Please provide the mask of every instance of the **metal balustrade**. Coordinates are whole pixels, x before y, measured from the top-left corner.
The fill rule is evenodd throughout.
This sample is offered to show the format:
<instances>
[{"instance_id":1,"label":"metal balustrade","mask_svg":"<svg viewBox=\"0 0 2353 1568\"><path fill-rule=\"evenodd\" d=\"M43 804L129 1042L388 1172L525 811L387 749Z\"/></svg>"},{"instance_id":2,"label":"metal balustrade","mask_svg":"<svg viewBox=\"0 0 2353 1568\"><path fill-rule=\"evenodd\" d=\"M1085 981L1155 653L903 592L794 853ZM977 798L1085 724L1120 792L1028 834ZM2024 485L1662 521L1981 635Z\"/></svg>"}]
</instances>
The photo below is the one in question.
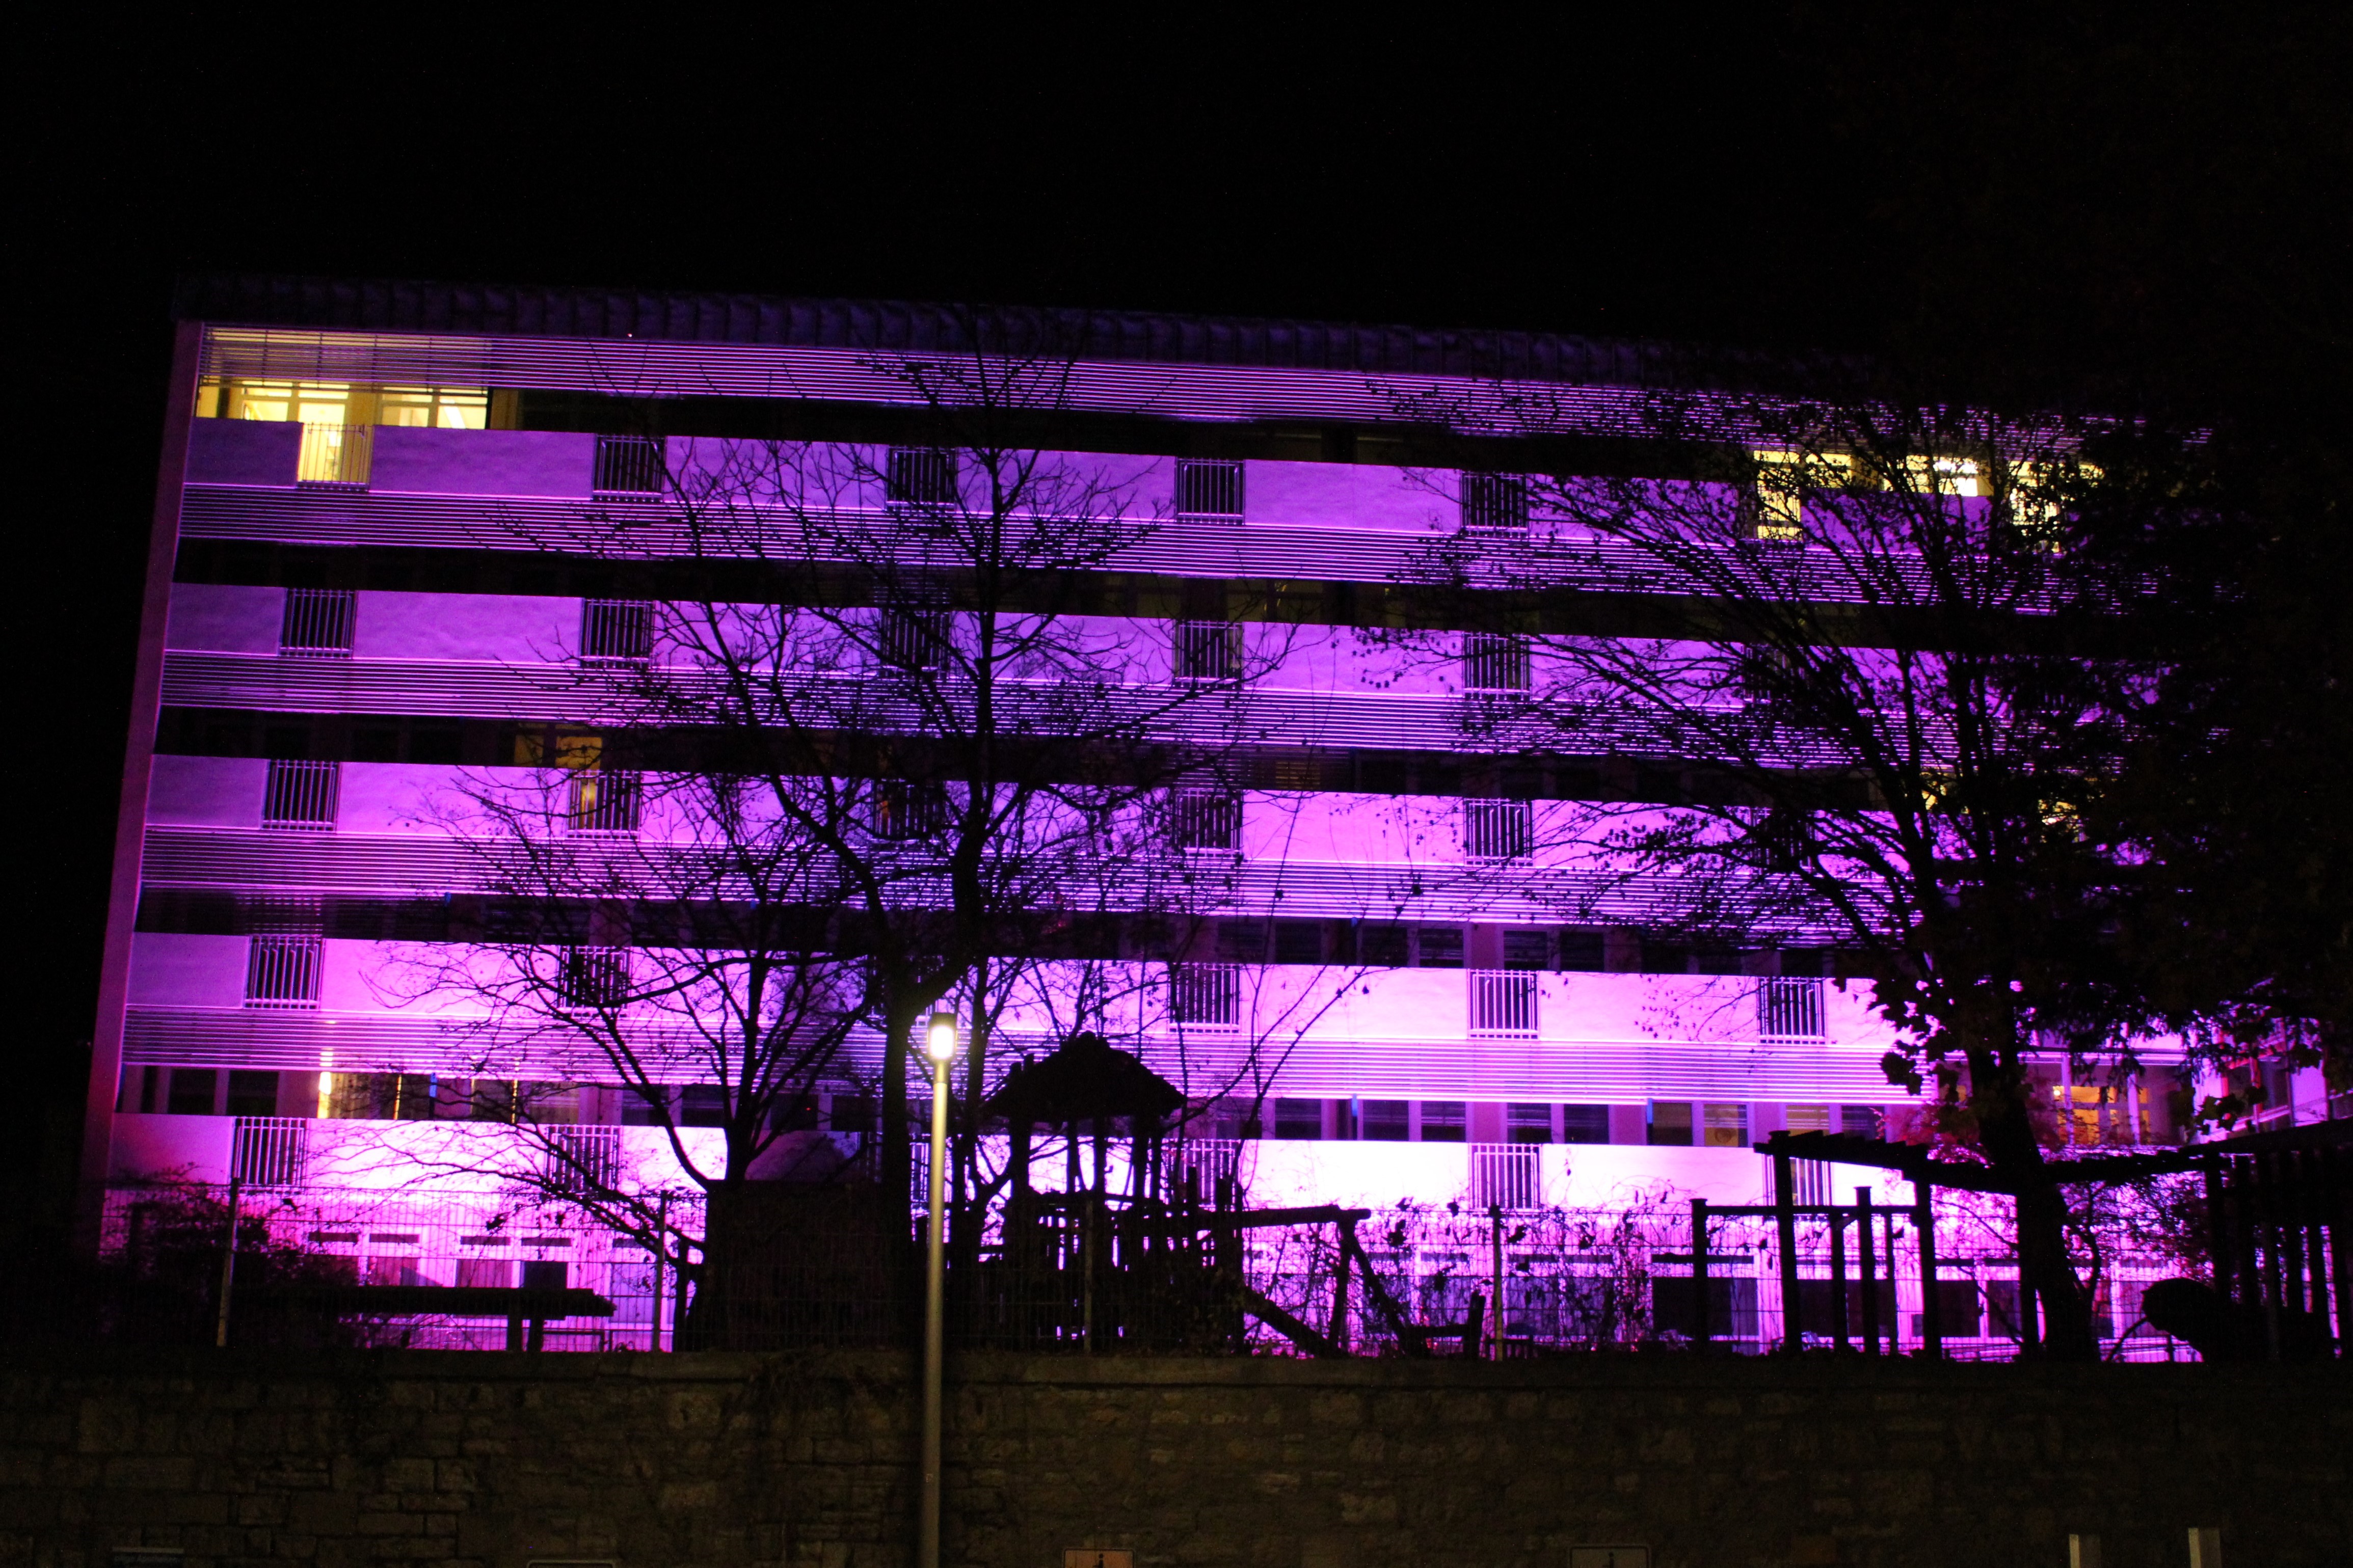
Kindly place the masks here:
<instances>
[{"instance_id":1,"label":"metal balustrade","mask_svg":"<svg viewBox=\"0 0 2353 1568\"><path fill-rule=\"evenodd\" d=\"M1465 635L1462 652L1463 683L1466 690L1473 692L1499 692L1524 691L1529 689L1531 675L1530 647L1526 638L1514 635L1474 633Z\"/></svg>"},{"instance_id":2,"label":"metal balustrade","mask_svg":"<svg viewBox=\"0 0 2353 1568\"><path fill-rule=\"evenodd\" d=\"M1231 460L1181 458L1176 464L1175 510L1179 519L1237 522L1244 518L1244 468L1240 462Z\"/></svg>"},{"instance_id":3,"label":"metal balustrade","mask_svg":"<svg viewBox=\"0 0 2353 1568\"><path fill-rule=\"evenodd\" d=\"M1529 490L1526 479L1521 476L1465 471L1461 477L1460 500L1461 526L1465 531L1491 533L1525 533L1529 520Z\"/></svg>"},{"instance_id":4,"label":"metal balustrade","mask_svg":"<svg viewBox=\"0 0 2353 1568\"><path fill-rule=\"evenodd\" d=\"M1760 1041L1827 1039L1824 983L1817 978L1768 978L1758 981L1757 994L1757 1026Z\"/></svg>"},{"instance_id":5,"label":"metal balustrade","mask_svg":"<svg viewBox=\"0 0 2353 1568\"><path fill-rule=\"evenodd\" d=\"M369 482L372 462L373 426L305 422L302 426L296 479L300 485L363 488Z\"/></svg>"},{"instance_id":6,"label":"metal balustrade","mask_svg":"<svg viewBox=\"0 0 2353 1568\"><path fill-rule=\"evenodd\" d=\"M1170 967L1170 1016L1177 1025L1198 1027L1234 1028L1240 1025L1240 965L1223 963L1182 963Z\"/></svg>"},{"instance_id":7,"label":"metal balustrade","mask_svg":"<svg viewBox=\"0 0 2353 1568\"><path fill-rule=\"evenodd\" d=\"M621 949L600 947L575 947L565 949L558 960L556 981L559 1005L571 1012L602 1012L618 1009L628 998L630 983L627 952Z\"/></svg>"},{"instance_id":8,"label":"metal balustrade","mask_svg":"<svg viewBox=\"0 0 2353 1568\"><path fill-rule=\"evenodd\" d=\"M537 1128L535 1134L543 1143L542 1161L545 1179L554 1191L586 1194L617 1191L622 1172L621 1128L603 1125L557 1126Z\"/></svg>"},{"instance_id":9,"label":"metal balustrade","mask_svg":"<svg viewBox=\"0 0 2353 1568\"><path fill-rule=\"evenodd\" d=\"M301 1187L308 1172L311 1120L302 1118L241 1116L235 1119L230 1166L233 1178L247 1190Z\"/></svg>"},{"instance_id":10,"label":"metal balustrade","mask_svg":"<svg viewBox=\"0 0 2353 1568\"><path fill-rule=\"evenodd\" d=\"M244 1005L256 1008L315 1009L319 1004L322 941L313 933L266 932L250 936Z\"/></svg>"},{"instance_id":11,"label":"metal balustrade","mask_svg":"<svg viewBox=\"0 0 2353 1568\"><path fill-rule=\"evenodd\" d=\"M261 816L265 827L317 830L332 829L337 820L340 784L340 763L332 762L273 760L269 763Z\"/></svg>"},{"instance_id":12,"label":"metal balustrade","mask_svg":"<svg viewBox=\"0 0 2353 1568\"><path fill-rule=\"evenodd\" d=\"M659 439L641 436L601 435L596 439L591 491L596 496L621 499L639 499L662 493L666 478L663 446Z\"/></svg>"},{"instance_id":13,"label":"metal balustrade","mask_svg":"<svg viewBox=\"0 0 2353 1568\"><path fill-rule=\"evenodd\" d=\"M1473 798L1463 801L1464 853L1472 860L1498 862L1525 862L1532 857L1534 846L1533 806L1525 800Z\"/></svg>"},{"instance_id":14,"label":"metal balustrade","mask_svg":"<svg viewBox=\"0 0 2353 1568\"><path fill-rule=\"evenodd\" d=\"M1469 1156L1469 1199L1474 1212L1498 1208L1508 1211L1535 1209L1541 1205L1541 1146L1530 1143L1473 1143L1467 1145Z\"/></svg>"},{"instance_id":15,"label":"metal balustrade","mask_svg":"<svg viewBox=\"0 0 2353 1568\"><path fill-rule=\"evenodd\" d=\"M877 661L885 668L912 672L938 669L944 666L950 647L950 616L942 609L900 605L881 606L876 613L875 646Z\"/></svg>"},{"instance_id":16,"label":"metal balustrade","mask_svg":"<svg viewBox=\"0 0 2353 1568\"><path fill-rule=\"evenodd\" d=\"M349 590L294 588L288 590L281 623L280 651L284 654L315 657L349 657L353 647L356 595Z\"/></svg>"},{"instance_id":17,"label":"metal balustrade","mask_svg":"<svg viewBox=\"0 0 2353 1568\"><path fill-rule=\"evenodd\" d=\"M920 506L952 506L957 500L957 456L951 450L927 447L896 447L889 453L886 483L887 499L893 503Z\"/></svg>"},{"instance_id":18,"label":"metal balustrade","mask_svg":"<svg viewBox=\"0 0 2353 1568\"><path fill-rule=\"evenodd\" d=\"M1233 855L1240 851L1244 808L1239 793L1228 790L1195 787L1179 789L1170 797L1171 837L1181 850Z\"/></svg>"},{"instance_id":19,"label":"metal balustrade","mask_svg":"<svg viewBox=\"0 0 2353 1568\"><path fill-rule=\"evenodd\" d=\"M1237 679L1241 675L1244 655L1243 628L1230 621L1185 620L1174 624L1172 676L1180 683L1210 683Z\"/></svg>"},{"instance_id":20,"label":"metal balustrade","mask_svg":"<svg viewBox=\"0 0 2353 1568\"><path fill-rule=\"evenodd\" d=\"M641 825L643 787L641 776L633 772L598 768L583 770L568 779L565 826L569 832L581 835L626 836L637 834Z\"/></svg>"},{"instance_id":21,"label":"metal balustrade","mask_svg":"<svg viewBox=\"0 0 2353 1568\"><path fill-rule=\"evenodd\" d=\"M584 602L579 655L584 662L594 664L645 664L651 658L656 607L651 602L592 599Z\"/></svg>"},{"instance_id":22,"label":"metal balustrade","mask_svg":"<svg viewBox=\"0 0 2353 1568\"><path fill-rule=\"evenodd\" d=\"M1476 1035L1533 1037L1537 1033L1538 1007L1538 975L1529 972L1481 970L1471 972L1471 1032Z\"/></svg>"}]
</instances>

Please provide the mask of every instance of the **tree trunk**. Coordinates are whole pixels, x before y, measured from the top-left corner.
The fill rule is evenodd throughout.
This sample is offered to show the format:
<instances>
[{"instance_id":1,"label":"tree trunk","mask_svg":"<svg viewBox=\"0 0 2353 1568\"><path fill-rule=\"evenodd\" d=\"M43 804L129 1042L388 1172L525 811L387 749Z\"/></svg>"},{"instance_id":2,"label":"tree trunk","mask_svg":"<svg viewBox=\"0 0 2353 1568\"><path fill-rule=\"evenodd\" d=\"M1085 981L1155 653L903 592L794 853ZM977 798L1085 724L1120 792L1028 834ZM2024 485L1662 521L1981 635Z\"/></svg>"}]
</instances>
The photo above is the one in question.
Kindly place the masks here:
<instances>
[{"instance_id":1,"label":"tree trunk","mask_svg":"<svg viewBox=\"0 0 2353 1568\"><path fill-rule=\"evenodd\" d=\"M911 1108L908 1089L911 1038L918 1016L904 1001L895 996L886 1013L886 1036L883 1050L880 1140L877 1166L878 1199L885 1217L906 1215L912 1183Z\"/></svg>"},{"instance_id":2,"label":"tree trunk","mask_svg":"<svg viewBox=\"0 0 2353 1568\"><path fill-rule=\"evenodd\" d=\"M743 1348L734 1344L736 1327L733 1301L741 1284L737 1243L741 1230L736 1211L740 1184L724 1181L707 1191L701 1260L691 1276L693 1289L689 1307L673 1329L673 1343L678 1350Z\"/></svg>"},{"instance_id":3,"label":"tree trunk","mask_svg":"<svg viewBox=\"0 0 2353 1568\"><path fill-rule=\"evenodd\" d=\"M2096 1360L2097 1345L2092 1331L2091 1301L2073 1271L2065 1243L2065 1205L2031 1132L2021 1083L2015 1074L1972 1093L1978 1102L1980 1146L1994 1171L2015 1184L2020 1279L2042 1303L2044 1354L2054 1360Z\"/></svg>"}]
</instances>

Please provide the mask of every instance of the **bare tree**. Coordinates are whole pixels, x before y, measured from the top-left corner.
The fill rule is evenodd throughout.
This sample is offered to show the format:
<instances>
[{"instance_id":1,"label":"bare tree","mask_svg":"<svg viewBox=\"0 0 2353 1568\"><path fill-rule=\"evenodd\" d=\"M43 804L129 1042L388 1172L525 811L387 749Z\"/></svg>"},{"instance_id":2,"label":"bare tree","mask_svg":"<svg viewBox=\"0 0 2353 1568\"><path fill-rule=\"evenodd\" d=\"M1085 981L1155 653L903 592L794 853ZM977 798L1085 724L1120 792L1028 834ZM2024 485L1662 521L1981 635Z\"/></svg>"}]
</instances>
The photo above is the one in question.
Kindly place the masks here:
<instances>
[{"instance_id":1,"label":"bare tree","mask_svg":"<svg viewBox=\"0 0 2353 1568\"><path fill-rule=\"evenodd\" d=\"M928 1011L953 1005L970 1030L955 1117L960 1170L974 1171L982 1101L1008 1052L1039 1046L1034 1024L1168 1009L1165 963L1184 958L1205 913L1229 900L1240 872L1233 854L1198 852L1216 835L1240 845L1240 803L1267 731L1249 688L1282 660L1292 638L1221 579L1153 573L1155 537L1173 512L1215 519L1239 510L1239 465L1176 463L1172 501L1157 499L1166 460L1092 456L1041 446L1069 410L1072 355L1002 350L974 324L967 350L930 357L871 355L864 366L893 387L902 437L891 443L659 436L659 405L644 405L632 486L659 508L601 503L527 542L663 579L663 589L589 610L620 627L585 625L575 693L606 733L631 738L606 758L639 776L646 801L706 798L721 778L746 817L771 824L824 894L826 973L857 993L846 1050L881 1100L877 1191L904 1194L910 1173L910 1041ZM1015 1040L994 1039L1010 997L1023 1000Z\"/></svg>"},{"instance_id":2,"label":"bare tree","mask_svg":"<svg viewBox=\"0 0 2353 1568\"><path fill-rule=\"evenodd\" d=\"M2068 1262L2064 1205L2031 1128L2027 1054L2053 1046L2103 1053L2126 1071L2141 1012L2107 940L2126 870L2087 841L2078 817L2116 746L2091 668L2116 659L2098 638L2116 586L2063 547L2070 508L2090 479L2075 431L1965 411L1903 408L1862 396L1806 402L1656 396L1636 420L1649 448L1681 471L1636 477L1479 472L1505 447L1472 445L1461 483L1466 531L1428 551L1408 574L1431 621L1468 628L1466 655L1516 664L1465 712L1487 748L1596 770L1588 805L1557 819L1587 868L1567 902L1582 915L1737 948L1828 939L1863 976L1902 1045L1885 1062L1891 1079L1918 1091L1933 1079L1948 1120L2018 1192L2021 1267L2048 1310L2053 1354L2091 1355L2090 1301ZM1466 436L1525 437L1573 427L1577 411L1509 391L1440 415Z\"/></svg>"},{"instance_id":3,"label":"bare tree","mask_svg":"<svg viewBox=\"0 0 2353 1568\"><path fill-rule=\"evenodd\" d=\"M512 1140L493 1149L468 1138L411 1158L475 1174L494 1173L543 1199L571 1204L654 1252L695 1286L692 1333L713 1343L726 1336L746 1185L756 1179L824 1180L843 1163L836 1143L807 1131L815 1090L845 1072L844 1047L860 1016L863 979L834 931L835 868L754 790L734 775L613 768L598 742L553 742L528 773L481 772L438 805L440 824L473 860L484 913L468 942L409 946L378 980L398 1000L456 1005L475 1021L471 1116L512 1128ZM628 1120L657 1128L686 1189L637 1166L615 1130L577 1110L580 1086L620 1098ZM683 1224L679 1196L700 1199L701 1226ZM689 1123L715 1130L717 1140L690 1135Z\"/></svg>"}]
</instances>

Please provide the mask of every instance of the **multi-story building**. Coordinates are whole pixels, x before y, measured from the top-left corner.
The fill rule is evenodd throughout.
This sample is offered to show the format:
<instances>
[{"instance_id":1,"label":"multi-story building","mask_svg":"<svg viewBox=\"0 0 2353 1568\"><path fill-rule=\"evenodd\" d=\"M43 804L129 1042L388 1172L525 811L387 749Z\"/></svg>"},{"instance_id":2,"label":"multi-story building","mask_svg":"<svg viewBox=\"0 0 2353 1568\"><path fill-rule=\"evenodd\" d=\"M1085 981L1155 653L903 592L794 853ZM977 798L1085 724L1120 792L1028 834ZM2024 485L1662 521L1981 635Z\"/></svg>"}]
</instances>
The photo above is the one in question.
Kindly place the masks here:
<instances>
[{"instance_id":1,"label":"multi-story building","mask_svg":"<svg viewBox=\"0 0 2353 1568\"><path fill-rule=\"evenodd\" d=\"M322 1118L349 1138L457 1113L481 1058L463 1020L394 994L381 972L394 949L463 939L449 912L482 893L433 801L464 781L522 773L613 721L588 675L648 657L650 545L627 558L578 542L619 516L659 536L700 442L781 438L849 451L889 483L831 502L884 511L923 490L933 442L908 367L969 360L975 322L1034 356L1060 341L1052 400L1022 411L1038 449L1117 459L1123 514L1150 522L1100 563L1128 647L1162 649L1119 678L1147 686L1248 673L1250 689L1214 710L1247 732L1249 762L1215 805L1176 813L1177 837L1221 866L1186 913L1201 923L1166 1004L1129 1016L1130 1043L1199 1101L1195 1132L1250 1142L1257 1194L1383 1203L1462 1194L1482 1149L1540 1149L1531 1177L1546 1201L1600 1205L1637 1189L1754 1202L1762 1172L1750 1145L1778 1129L1870 1130L1904 1098L1881 1069L1885 1034L1824 953L1835 933L1781 928L1719 953L1643 926L1638 906L1605 921L1547 890L1577 853L1546 816L1673 770L1674 757L1625 755L1616 741L1488 788L1499 759L1462 719L1485 691L1525 685L1525 655L1493 635L1440 630L1408 656L1381 637L1380 598L1432 542L1532 527L1509 493L1428 441L1416 407L1521 384L1597 428L1672 363L1638 346L1532 334L1442 333L1281 321L949 310L878 303L224 279L185 291L154 529L95 1056L86 1176L94 1184L175 1170L206 1180L293 1181ZM844 1131L871 1127L880 1057L871 1032L858 1037L809 1110ZM505 1061L501 1077L565 1084L581 1125L624 1121L623 1100L581 1058ZM618 784L603 804L572 802L574 829L658 835ZM2168 1136L2166 1083L2115 1105L2109 1138ZM1311 992L1321 973L1335 994L1275 1023L1251 1014L1265 994ZM1148 968L1172 954L1115 936L1111 957ZM2074 1122L2099 1135L2110 1101L2090 1090ZM687 1122L702 1084L677 1083Z\"/></svg>"}]
</instances>

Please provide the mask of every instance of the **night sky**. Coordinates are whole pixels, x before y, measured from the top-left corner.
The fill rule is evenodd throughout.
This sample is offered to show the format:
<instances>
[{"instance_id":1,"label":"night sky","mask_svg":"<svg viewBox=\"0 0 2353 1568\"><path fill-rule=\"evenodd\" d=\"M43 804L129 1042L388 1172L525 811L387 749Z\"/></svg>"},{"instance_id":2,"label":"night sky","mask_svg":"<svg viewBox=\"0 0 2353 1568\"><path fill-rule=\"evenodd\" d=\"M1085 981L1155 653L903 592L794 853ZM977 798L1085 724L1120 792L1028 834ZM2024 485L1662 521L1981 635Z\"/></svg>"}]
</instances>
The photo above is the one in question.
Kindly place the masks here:
<instances>
[{"instance_id":1,"label":"night sky","mask_svg":"<svg viewBox=\"0 0 2353 1568\"><path fill-rule=\"evenodd\" d=\"M1626 7L1661 21L1442 26L1363 6L1303 20L1184 14L1165 26L1024 27L860 6L860 26L692 14L413 7L332 24L314 10L237 20L218 8L28 26L7 248L36 352L16 372L20 624L31 647L16 874L37 939L18 973L20 1080L80 1093L72 1047L89 1035L168 341L166 290L174 271L223 269L1018 302L1538 329L1753 346L1852 349L1904 357L1968 390L2169 398L2338 377L2346 346L2347 7L2229 7L2227 24L2150 5Z\"/></svg>"}]
</instances>

